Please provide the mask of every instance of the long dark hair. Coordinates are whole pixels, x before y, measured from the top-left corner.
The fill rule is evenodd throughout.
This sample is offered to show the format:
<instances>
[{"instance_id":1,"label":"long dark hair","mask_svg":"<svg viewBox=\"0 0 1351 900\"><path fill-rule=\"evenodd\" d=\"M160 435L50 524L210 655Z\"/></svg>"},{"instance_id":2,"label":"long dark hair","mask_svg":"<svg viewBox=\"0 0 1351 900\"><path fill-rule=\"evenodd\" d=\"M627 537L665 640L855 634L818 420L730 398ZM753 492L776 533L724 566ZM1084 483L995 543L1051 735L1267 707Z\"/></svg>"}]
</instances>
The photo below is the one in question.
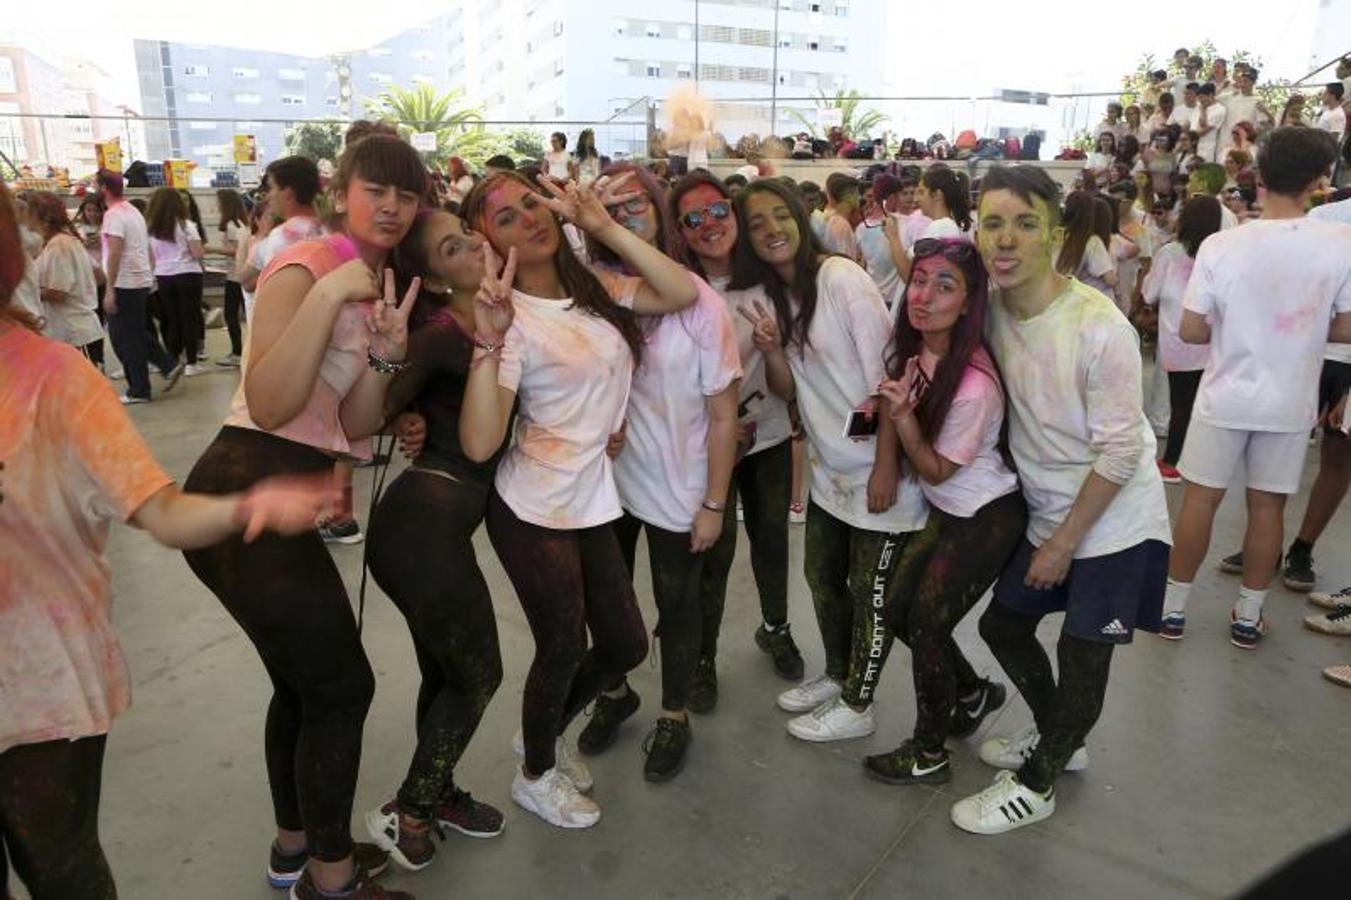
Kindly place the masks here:
<instances>
[{"instance_id":1,"label":"long dark hair","mask_svg":"<svg viewBox=\"0 0 1351 900\"><path fill-rule=\"evenodd\" d=\"M985 322L988 316L988 276L979 254L966 238L941 238L941 255L962 271L966 285L967 308L952 328L948 353L940 359L916 407L915 414L925 440L933 444L940 434L948 413L969 366L991 379L1003 395L1002 381L998 366L984 339ZM885 361L890 378L900 377L909 358L918 356L923 348L922 333L912 326L905 309L910 288L908 283ZM1007 445L1008 417L1004 416L998 448L1011 469L1013 465ZM983 348L986 353L977 358L977 351ZM961 250L950 257L951 248Z\"/></svg>"},{"instance_id":2,"label":"long dark hair","mask_svg":"<svg viewBox=\"0 0 1351 900\"><path fill-rule=\"evenodd\" d=\"M623 162L611 164L604 169L602 175L616 177L633 172L633 181L624 187L641 189L655 213L657 224L657 231L653 244L658 250L665 251L670 241L673 220L667 216L667 191L650 171L632 163ZM609 247L587 235L586 244L589 257L594 261L608 268L622 268L622 261Z\"/></svg>"},{"instance_id":3,"label":"long dark hair","mask_svg":"<svg viewBox=\"0 0 1351 900\"><path fill-rule=\"evenodd\" d=\"M1077 190L1071 192L1065 199L1062 220L1065 230L1065 237L1056 262L1056 270L1062 274L1071 275L1077 270L1081 262L1089 240L1095 233L1097 216L1096 205L1096 196L1092 191Z\"/></svg>"},{"instance_id":4,"label":"long dark hair","mask_svg":"<svg viewBox=\"0 0 1351 900\"><path fill-rule=\"evenodd\" d=\"M615 303L599 280L576 256L562 231L560 224L555 220L555 226L558 230L558 247L554 254L553 261L561 285L572 299L574 307L605 321L617 329L632 352L635 367L641 363L643 336L635 315L632 311ZM461 208L463 220L486 237L485 219L487 195L494 189L507 181L514 181L534 193L543 195L541 189L519 173L508 170L495 172L481 179L467 195ZM501 256L500 248L494 248Z\"/></svg>"},{"instance_id":5,"label":"long dark hair","mask_svg":"<svg viewBox=\"0 0 1351 900\"><path fill-rule=\"evenodd\" d=\"M439 309L449 305L449 294L438 294L429 290L425 286L430 267L423 239L424 233L434 216L439 214L456 215L434 207L423 207L416 215L408 231L391 255L392 268L395 274L397 290L400 296L407 291L414 277L423 277L423 286L419 292L409 319L410 330L415 330L423 326L429 317Z\"/></svg>"},{"instance_id":6,"label":"long dark hair","mask_svg":"<svg viewBox=\"0 0 1351 900\"><path fill-rule=\"evenodd\" d=\"M241 227L246 227L248 222L248 213L241 194L237 191L232 189L217 189L216 196L219 215L218 231L225 232L229 224L233 223Z\"/></svg>"},{"instance_id":7,"label":"long dark hair","mask_svg":"<svg viewBox=\"0 0 1351 900\"><path fill-rule=\"evenodd\" d=\"M972 226L970 184L964 175L944 165L933 165L925 172L921 180L927 189L941 194L952 217L962 232L968 232Z\"/></svg>"},{"instance_id":8,"label":"long dark hair","mask_svg":"<svg viewBox=\"0 0 1351 900\"><path fill-rule=\"evenodd\" d=\"M150 196L145 216L148 233L153 237L168 242L174 242L176 238L176 231L180 224L187 221L187 209L180 193L172 187L159 187Z\"/></svg>"},{"instance_id":9,"label":"long dark hair","mask_svg":"<svg viewBox=\"0 0 1351 900\"><path fill-rule=\"evenodd\" d=\"M1189 256L1194 258L1204 240L1220 230L1222 220L1220 202L1213 197L1202 195L1188 200L1183 207L1179 217L1177 240L1184 248Z\"/></svg>"},{"instance_id":10,"label":"long dark hair","mask_svg":"<svg viewBox=\"0 0 1351 900\"><path fill-rule=\"evenodd\" d=\"M804 348L808 343L808 334L817 304L817 277L823 258L828 255L811 227L809 215L797 191L774 179L760 179L751 183L732 199L738 222L738 236L733 256L730 289L737 290L762 286L773 303L784 346L794 341ZM793 314L789 287L774 268L759 258L752 247L748 219L748 202L754 195L768 192L785 204L795 222L799 235L799 245L793 261L796 278L791 288L800 302L797 314Z\"/></svg>"},{"instance_id":11,"label":"long dark hair","mask_svg":"<svg viewBox=\"0 0 1351 900\"><path fill-rule=\"evenodd\" d=\"M713 187L725 200L731 201L732 197L722 180L705 170L697 169L679 179L670 190L668 197L667 214L670 225L665 246L667 255L707 281L707 276L700 257L691 249L680 225L680 201L684 195L702 185Z\"/></svg>"},{"instance_id":12,"label":"long dark hair","mask_svg":"<svg viewBox=\"0 0 1351 900\"><path fill-rule=\"evenodd\" d=\"M594 130L587 128L581 131L575 146L574 156L579 160L589 158L593 158L598 156L595 144Z\"/></svg>"}]
</instances>

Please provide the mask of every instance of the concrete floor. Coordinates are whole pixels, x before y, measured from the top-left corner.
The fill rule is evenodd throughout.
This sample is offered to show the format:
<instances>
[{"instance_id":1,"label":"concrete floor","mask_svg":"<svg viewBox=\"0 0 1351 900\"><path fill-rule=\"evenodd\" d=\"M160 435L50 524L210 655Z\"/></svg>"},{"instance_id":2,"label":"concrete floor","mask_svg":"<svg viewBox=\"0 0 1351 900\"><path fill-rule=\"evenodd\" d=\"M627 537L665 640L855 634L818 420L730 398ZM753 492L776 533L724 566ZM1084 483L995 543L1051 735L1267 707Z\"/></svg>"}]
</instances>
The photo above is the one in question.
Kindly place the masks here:
<instances>
[{"instance_id":1,"label":"concrete floor","mask_svg":"<svg viewBox=\"0 0 1351 900\"><path fill-rule=\"evenodd\" d=\"M873 738L827 745L807 745L789 737L772 699L783 687L751 640L758 613L743 544L731 584L719 669L723 695L714 715L695 718L690 764L676 781L657 787L642 781L640 745L659 696L658 672L646 663L632 675L645 706L606 755L591 762L604 817L594 830L558 831L512 805L508 793L515 760L508 749L533 644L509 583L480 531L480 556L497 604L506 678L460 768L457 781L506 813L507 832L488 842L451 835L433 867L415 876L395 871L387 883L427 898L592 897L816 898L821 897L1179 898L1228 896L1289 854L1351 824L1340 773L1351 738L1350 693L1320 679L1321 667L1351 660L1351 643L1304 630L1305 600L1274 586L1267 610L1273 631L1255 654L1236 650L1227 640L1226 619L1238 583L1207 565L1198 578L1187 641L1175 645L1145 634L1118 654L1102 720L1089 739L1092 767L1059 782L1059 812L1042 824L1002 837L970 837L949 823L950 803L988 784L992 773L974 756L979 739L1026 725L1029 711L1016 697L975 738L955 744L955 779L941 790L889 787L863 777L861 757L897 745L913 723L908 653L899 648L886 671ZM269 683L247 640L181 559L132 529L118 528L108 549L117 592L116 618L134 677L134 707L115 726L109 744L102 809L102 836L125 898L276 898L262 877L273 829L260 741ZM379 683L367 725L354 833L364 838L360 814L392 796L410 755L416 671L405 623L373 584L366 607L365 643ZM216 431L236 378L224 371L186 380L170 397L130 411L170 473L182 478ZM800 570L802 528L793 529L791 614L810 674L821 666L820 644ZM1317 549L1323 588L1351 583L1351 513L1343 509ZM1242 509L1231 496L1217 521L1212 560L1239 545ZM977 666L1005 680L976 634L972 615L958 634ZM360 546L333 551L355 595L361 557ZM655 620L646 576L638 589L648 623ZM1305 505L1302 497L1292 502L1286 526L1292 532ZM209 334L213 356L223 352L221 331ZM359 473L359 495L368 502L369 473ZM1043 629L1049 647L1060 625L1056 620ZM1316 452L1311 452L1304 489L1313 477Z\"/></svg>"}]
</instances>

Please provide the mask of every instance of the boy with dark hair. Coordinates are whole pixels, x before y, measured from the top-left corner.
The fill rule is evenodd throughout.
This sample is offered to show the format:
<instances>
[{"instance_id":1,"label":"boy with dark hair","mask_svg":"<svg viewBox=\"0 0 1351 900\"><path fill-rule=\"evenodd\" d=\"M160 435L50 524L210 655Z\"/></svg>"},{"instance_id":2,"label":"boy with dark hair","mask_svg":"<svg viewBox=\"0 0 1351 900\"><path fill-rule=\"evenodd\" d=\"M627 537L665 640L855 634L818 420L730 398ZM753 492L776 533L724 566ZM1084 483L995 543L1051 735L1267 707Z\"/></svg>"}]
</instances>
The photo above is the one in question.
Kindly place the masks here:
<instances>
[{"instance_id":1,"label":"boy with dark hair","mask_svg":"<svg viewBox=\"0 0 1351 900\"><path fill-rule=\"evenodd\" d=\"M1055 270L1052 253L1059 242L1059 188L1046 172L1032 165L994 168L982 180L977 243L993 284L987 339L1004 377L1009 414L1009 443L1029 509L1028 533L995 585L993 600L980 621L980 633L1033 712L1034 724L1013 736L988 739L980 749L981 760L1002 770L988 789L953 805L953 823L972 833L997 834L1047 818L1055 809L1054 782L1063 770L1079 771L1089 763L1085 740L1101 712L1114 646L1130 642L1135 629L1157 630L1168 559L1168 516L1155 458L1155 439L1141 408L1141 361L1137 333L1108 297ZM1065 613L1058 645L1059 682L1035 633L1040 621L1053 611Z\"/></svg>"},{"instance_id":2,"label":"boy with dark hair","mask_svg":"<svg viewBox=\"0 0 1351 900\"><path fill-rule=\"evenodd\" d=\"M855 177L837 172L827 178L825 191L827 201L820 238L827 251L845 256L857 263L861 258L860 250L855 234L856 221L861 220L860 207L860 181Z\"/></svg>"},{"instance_id":3,"label":"boy with dark hair","mask_svg":"<svg viewBox=\"0 0 1351 900\"><path fill-rule=\"evenodd\" d=\"M1321 98L1323 107L1319 114L1317 121L1317 127L1331 134L1339 146L1347 130L1347 115L1343 105L1345 87L1339 80L1327 84Z\"/></svg>"},{"instance_id":4,"label":"boy with dark hair","mask_svg":"<svg viewBox=\"0 0 1351 900\"><path fill-rule=\"evenodd\" d=\"M1183 637L1186 605L1196 573L1209 547L1214 515L1241 461L1246 472L1248 521L1242 556L1243 581L1230 617L1232 644L1243 649L1255 649L1266 629L1262 609L1267 589L1281 559L1285 500L1299 488L1309 431L1317 421L1317 392L1320 365L1327 341L1351 342L1351 227L1305 216L1309 199L1334 162L1336 147L1325 132L1302 127L1282 127L1271 133L1259 157L1259 172L1268 192L1261 219L1208 238L1199 250L1187 290L1179 333L1184 342L1210 345L1210 358L1200 385L1179 468L1186 482L1183 503L1176 523L1165 607L1164 637Z\"/></svg>"},{"instance_id":5,"label":"boy with dark hair","mask_svg":"<svg viewBox=\"0 0 1351 900\"><path fill-rule=\"evenodd\" d=\"M266 169L269 208L273 216L282 223L272 229L253 251L251 258L240 274L240 282L243 289L251 294L256 291L258 278L269 262L282 250L296 243L316 237L323 232L314 204L321 187L320 175L316 163L307 157L295 155L273 161ZM245 314L251 318L253 310L248 308Z\"/></svg>"}]
</instances>

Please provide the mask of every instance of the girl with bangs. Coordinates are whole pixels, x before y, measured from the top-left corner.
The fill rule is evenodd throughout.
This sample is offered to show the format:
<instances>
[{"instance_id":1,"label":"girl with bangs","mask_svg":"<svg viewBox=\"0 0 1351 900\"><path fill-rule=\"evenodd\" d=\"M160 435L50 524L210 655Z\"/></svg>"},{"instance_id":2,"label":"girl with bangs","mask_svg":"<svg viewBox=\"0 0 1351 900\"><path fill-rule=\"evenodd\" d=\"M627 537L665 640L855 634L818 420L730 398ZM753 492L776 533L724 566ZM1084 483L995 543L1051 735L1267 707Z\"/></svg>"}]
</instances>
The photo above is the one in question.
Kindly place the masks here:
<instances>
[{"instance_id":1,"label":"girl with bangs","mask_svg":"<svg viewBox=\"0 0 1351 900\"><path fill-rule=\"evenodd\" d=\"M951 635L954 629L997 578L1018 545L1028 518L1007 450L1004 397L998 368L982 339L988 310L987 276L975 245L960 239L924 239L915 243L915 266L889 352L888 377L880 388L887 419L882 426L894 430L906 457L907 477L916 478L931 507L926 529L908 541L897 562L887 602L887 621L894 634L912 649L917 716L912 736L891 752L867 757L863 763L868 774L893 784L944 783L952 778L944 739L973 735L985 717L1004 704L1005 687L978 677Z\"/></svg>"},{"instance_id":2,"label":"girl with bangs","mask_svg":"<svg viewBox=\"0 0 1351 900\"><path fill-rule=\"evenodd\" d=\"M741 369L731 318L723 300L704 280L687 273L699 293L695 304L677 314L641 317L644 361L634 374L627 407L624 448L615 460L615 480L624 514L614 525L629 574L633 576L638 534L645 530L661 641L662 693L660 716L643 745L645 779L659 783L673 778L683 766L692 735L687 712L701 641L700 589L706 553L722 535L736 445L737 390ZM612 178L629 174L639 185L638 196L607 206L611 219L655 249L669 245L665 191L650 173L632 164L616 164L603 172ZM592 755L613 744L620 724L637 710L640 700L624 678L596 699L591 719L578 738L579 750ZM592 236L589 255L596 265L623 275L633 274L628 265Z\"/></svg>"},{"instance_id":3,"label":"girl with bangs","mask_svg":"<svg viewBox=\"0 0 1351 900\"><path fill-rule=\"evenodd\" d=\"M773 180L759 180L736 197L739 237L731 289L753 290L767 296L768 310L757 298L743 305L741 313L754 320L756 346L765 355L770 387L784 399L796 398L807 435L812 476L805 535L805 576L811 590L825 651L825 672L778 696L779 707L801 714L787 725L790 733L805 741L830 741L867 736L876 729L871 707L876 680L872 648L891 640L881 609L895 558L909 534L924 528L927 512L923 494L915 481L899 479L899 454L894 430L877 429L876 390L885 377L884 354L891 331L891 316L872 278L850 259L826 255L811 231L807 213L794 191Z\"/></svg>"},{"instance_id":4,"label":"girl with bangs","mask_svg":"<svg viewBox=\"0 0 1351 900\"><path fill-rule=\"evenodd\" d=\"M699 296L688 272L610 217L607 208L642 196L621 188L626 178L560 186L541 177L538 187L517 173L504 171L487 176L465 199L464 220L487 239L485 277L475 301L475 348L460 417L460 440L468 458L486 462L503 443L515 408L515 440L498 465L486 515L489 537L514 586L537 645L524 691L521 736L514 746L524 758L512 784L512 800L557 827L587 828L599 820L600 808L585 795L592 786L590 774L561 738L565 727L584 706L643 660L647 650L646 635L613 523L623 515L606 444L623 423L633 373L642 356L643 334L634 315L659 315L689 308ZM591 272L577 259L563 235L561 217L613 251L638 278Z\"/></svg>"},{"instance_id":5,"label":"girl with bangs","mask_svg":"<svg viewBox=\"0 0 1351 900\"><path fill-rule=\"evenodd\" d=\"M260 278L252 323L245 342L242 378L222 429L191 472L186 487L209 495L240 490L271 474L330 472L338 461L370 458L370 437L384 425L386 394L394 374L406 368L407 323L420 283L415 278L399 303L387 258L408 232L427 188L427 174L416 151L395 136L372 135L350 145L341 158L331 187L335 218L333 234L290 246L271 261ZM294 537L267 537L247 546L236 539L184 554L195 574L217 596L254 644L273 683L264 742L277 830L266 875L274 887L290 887L293 900L335 896L359 900L407 900L409 894L381 889L371 879L388 864L385 853L369 845L352 844L350 822L364 721L375 685L341 575L316 531Z\"/></svg>"}]
</instances>

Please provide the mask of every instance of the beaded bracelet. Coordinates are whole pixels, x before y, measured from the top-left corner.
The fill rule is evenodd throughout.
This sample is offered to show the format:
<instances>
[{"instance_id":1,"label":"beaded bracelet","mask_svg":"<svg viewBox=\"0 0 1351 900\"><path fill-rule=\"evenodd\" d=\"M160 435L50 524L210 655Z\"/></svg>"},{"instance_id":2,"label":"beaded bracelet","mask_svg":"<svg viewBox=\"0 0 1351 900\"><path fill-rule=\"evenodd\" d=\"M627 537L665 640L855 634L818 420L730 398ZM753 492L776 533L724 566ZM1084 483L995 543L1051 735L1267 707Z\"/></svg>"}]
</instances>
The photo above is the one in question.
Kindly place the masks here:
<instances>
[{"instance_id":1,"label":"beaded bracelet","mask_svg":"<svg viewBox=\"0 0 1351 900\"><path fill-rule=\"evenodd\" d=\"M368 365L379 374L396 374L403 371L411 365L408 361L394 361L388 360L380 356L373 351L368 349Z\"/></svg>"}]
</instances>

